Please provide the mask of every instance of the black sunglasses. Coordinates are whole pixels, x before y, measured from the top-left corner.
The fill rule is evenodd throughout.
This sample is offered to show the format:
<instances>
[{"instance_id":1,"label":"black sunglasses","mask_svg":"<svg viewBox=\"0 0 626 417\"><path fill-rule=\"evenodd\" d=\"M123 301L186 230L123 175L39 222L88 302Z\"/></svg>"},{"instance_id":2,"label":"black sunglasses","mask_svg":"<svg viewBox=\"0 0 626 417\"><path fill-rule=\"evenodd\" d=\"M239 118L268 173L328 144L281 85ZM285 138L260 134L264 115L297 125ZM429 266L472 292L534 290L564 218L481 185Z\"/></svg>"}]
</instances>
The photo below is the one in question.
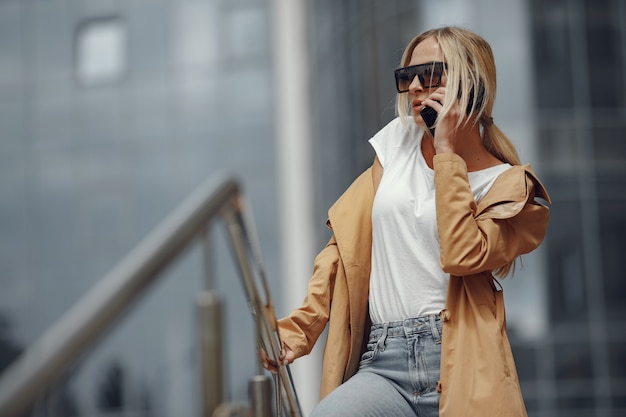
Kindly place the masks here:
<instances>
[{"instance_id":1,"label":"black sunglasses","mask_svg":"<svg viewBox=\"0 0 626 417\"><path fill-rule=\"evenodd\" d=\"M413 80L417 76L423 88L434 88L440 86L443 73L446 68L447 70L447 64L442 62L431 62L423 64L414 65L396 69L395 74L396 86L398 93L401 93L409 91L409 87Z\"/></svg>"}]
</instances>

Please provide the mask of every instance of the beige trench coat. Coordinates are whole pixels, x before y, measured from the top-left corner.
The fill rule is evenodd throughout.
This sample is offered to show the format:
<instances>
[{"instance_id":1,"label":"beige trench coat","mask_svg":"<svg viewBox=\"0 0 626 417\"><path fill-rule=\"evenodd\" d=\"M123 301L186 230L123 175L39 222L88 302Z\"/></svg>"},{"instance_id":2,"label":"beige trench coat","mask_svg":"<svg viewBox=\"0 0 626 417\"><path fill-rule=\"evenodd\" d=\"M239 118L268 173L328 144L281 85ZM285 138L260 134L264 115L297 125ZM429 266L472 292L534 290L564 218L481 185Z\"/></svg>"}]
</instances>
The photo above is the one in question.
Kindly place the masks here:
<instances>
[{"instance_id":1,"label":"beige trench coat","mask_svg":"<svg viewBox=\"0 0 626 417\"><path fill-rule=\"evenodd\" d=\"M535 200L537 196L549 202L548 194L529 166L514 166L500 175L487 195L476 205L468 182L465 162L456 154L442 154L434 157L437 217L442 269L450 274L446 306L441 315L444 324L441 359L440 394L440 417L478 416L485 417L527 416L507 336L502 291L497 287L491 271L536 248L544 238L549 218L549 208ZM374 195L371 167L359 176L328 212L328 224L334 233L329 242L315 259L313 273L303 305L279 322L280 337L298 357L308 354L328 323L329 329L323 356L322 382L320 394L322 398L357 372L364 339L369 334L368 299L371 253L371 211Z\"/></svg>"}]
</instances>

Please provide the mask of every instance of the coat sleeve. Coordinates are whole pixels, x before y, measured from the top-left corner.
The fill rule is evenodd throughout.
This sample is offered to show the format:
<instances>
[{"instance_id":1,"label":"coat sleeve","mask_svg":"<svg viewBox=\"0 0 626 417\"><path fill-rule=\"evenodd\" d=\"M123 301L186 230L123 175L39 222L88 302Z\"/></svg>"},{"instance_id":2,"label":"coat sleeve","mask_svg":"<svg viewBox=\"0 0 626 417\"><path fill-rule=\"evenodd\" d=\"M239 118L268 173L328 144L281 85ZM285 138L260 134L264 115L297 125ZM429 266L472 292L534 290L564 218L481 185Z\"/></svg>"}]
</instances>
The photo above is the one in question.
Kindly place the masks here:
<instances>
[{"instance_id":1,"label":"coat sleeve","mask_svg":"<svg viewBox=\"0 0 626 417\"><path fill-rule=\"evenodd\" d=\"M332 297L339 260L339 255L334 235L326 246L316 257L314 263L313 274L308 285L307 294L301 307L294 310L286 317L278 321L278 328L280 339L295 353L296 358L309 354L328 321Z\"/></svg>"},{"instance_id":2,"label":"coat sleeve","mask_svg":"<svg viewBox=\"0 0 626 417\"><path fill-rule=\"evenodd\" d=\"M434 157L437 220L440 246L440 263L444 271L459 276L464 276L497 269L514 261L517 257L538 247L545 235L549 216L549 211L547 207L535 201L535 182L521 170L520 180L515 182L514 190L501 190L506 193L510 193L514 198L504 198L494 210L507 215L490 215L486 213L477 214L477 208L469 183L465 161L457 154L441 154Z\"/></svg>"}]
</instances>

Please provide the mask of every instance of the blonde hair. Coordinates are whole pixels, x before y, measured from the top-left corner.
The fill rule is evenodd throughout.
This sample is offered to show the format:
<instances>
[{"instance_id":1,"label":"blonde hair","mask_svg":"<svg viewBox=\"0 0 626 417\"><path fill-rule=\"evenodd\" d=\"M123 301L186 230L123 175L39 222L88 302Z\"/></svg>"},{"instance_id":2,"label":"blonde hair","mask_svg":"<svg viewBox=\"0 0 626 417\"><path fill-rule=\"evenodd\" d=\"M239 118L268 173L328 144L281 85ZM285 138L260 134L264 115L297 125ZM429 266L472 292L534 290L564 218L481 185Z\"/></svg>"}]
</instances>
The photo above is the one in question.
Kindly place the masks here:
<instances>
[{"instance_id":1,"label":"blonde hair","mask_svg":"<svg viewBox=\"0 0 626 417\"><path fill-rule=\"evenodd\" d=\"M413 51L417 45L426 39L432 37L437 41L447 64L446 77L446 93L452 97L458 97L462 108L469 108L470 117L466 118L464 114L460 114L457 127L464 123L481 123L481 140L486 149L501 161L518 166L520 162L516 149L507 136L494 124L491 116L496 94L496 69L492 51L490 45L480 36L466 29L448 26L429 30L413 38L404 50L400 65L402 67L408 66L411 60ZM410 114L411 110L407 92L397 94L396 111L399 116L406 116ZM497 276L504 277L515 270L515 260L493 271ZM439 115L444 117L455 103L448 99Z\"/></svg>"},{"instance_id":2,"label":"blonde hair","mask_svg":"<svg viewBox=\"0 0 626 417\"><path fill-rule=\"evenodd\" d=\"M457 123L457 127L464 123L480 123L482 129L481 136L483 144L487 150L499 159L512 165L519 165L520 161L516 149L506 135L494 124L491 116L496 94L496 69L492 51L490 45L480 36L466 29L447 26L426 31L412 39L405 49L399 66L404 67L409 65L414 48L425 39L432 37L437 41L447 64L446 76L447 80L446 86L447 94L453 97L459 97L462 108L470 108L471 116L466 119L462 113ZM411 110L408 100L408 93L398 93L396 101L396 111L399 116L406 116L410 114ZM452 100L447 100L440 114L441 117L445 116L454 104Z\"/></svg>"}]
</instances>

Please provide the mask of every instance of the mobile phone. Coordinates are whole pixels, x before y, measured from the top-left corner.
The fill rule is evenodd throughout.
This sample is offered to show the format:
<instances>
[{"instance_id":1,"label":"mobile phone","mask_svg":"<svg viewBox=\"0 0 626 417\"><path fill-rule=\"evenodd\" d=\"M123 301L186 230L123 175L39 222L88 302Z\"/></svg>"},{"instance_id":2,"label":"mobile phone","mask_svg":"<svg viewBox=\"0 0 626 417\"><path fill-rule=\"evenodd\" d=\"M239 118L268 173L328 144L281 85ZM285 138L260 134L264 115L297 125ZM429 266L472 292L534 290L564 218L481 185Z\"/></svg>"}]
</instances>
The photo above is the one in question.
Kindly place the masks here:
<instances>
[{"instance_id":1,"label":"mobile phone","mask_svg":"<svg viewBox=\"0 0 626 417\"><path fill-rule=\"evenodd\" d=\"M420 112L421 115L425 123L429 129L432 136L434 137L435 131L434 127L433 127L437 118L438 114L434 109L428 106L425 106Z\"/></svg>"}]
</instances>

